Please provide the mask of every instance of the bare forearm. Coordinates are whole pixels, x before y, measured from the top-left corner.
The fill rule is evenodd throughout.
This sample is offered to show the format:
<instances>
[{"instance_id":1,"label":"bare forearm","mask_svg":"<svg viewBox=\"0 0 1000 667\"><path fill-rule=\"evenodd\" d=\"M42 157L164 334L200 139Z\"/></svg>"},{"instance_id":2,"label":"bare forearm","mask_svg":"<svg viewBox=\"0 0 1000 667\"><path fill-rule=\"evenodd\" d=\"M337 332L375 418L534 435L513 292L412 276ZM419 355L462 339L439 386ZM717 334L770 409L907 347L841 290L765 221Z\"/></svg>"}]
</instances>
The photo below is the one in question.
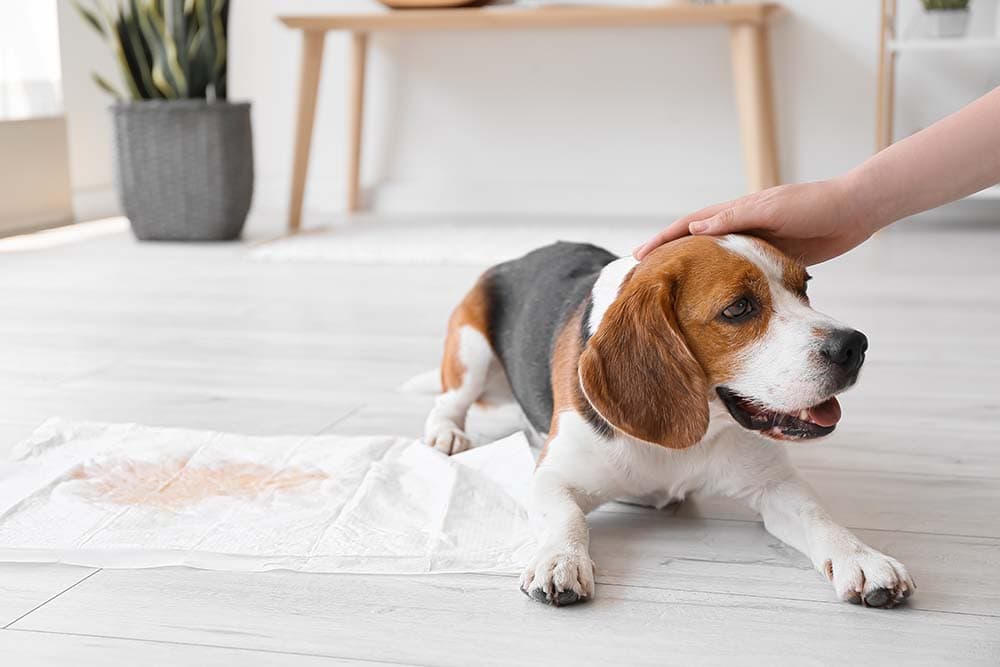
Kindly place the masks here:
<instances>
[{"instance_id":1,"label":"bare forearm","mask_svg":"<svg viewBox=\"0 0 1000 667\"><path fill-rule=\"evenodd\" d=\"M1000 87L967 106L925 129L888 147L839 179L853 195L859 215L872 232L906 217L958 199L1000 182Z\"/></svg>"},{"instance_id":2,"label":"bare forearm","mask_svg":"<svg viewBox=\"0 0 1000 667\"><path fill-rule=\"evenodd\" d=\"M753 233L775 244L779 249L812 265L842 254L864 242L874 232L905 217L948 203L1000 182L1000 87L964 108L916 134L890 146L843 176L826 180L778 186L723 203L715 204L681 217L633 252L639 260L658 246L690 233L717 235L736 233Z\"/></svg>"}]
</instances>

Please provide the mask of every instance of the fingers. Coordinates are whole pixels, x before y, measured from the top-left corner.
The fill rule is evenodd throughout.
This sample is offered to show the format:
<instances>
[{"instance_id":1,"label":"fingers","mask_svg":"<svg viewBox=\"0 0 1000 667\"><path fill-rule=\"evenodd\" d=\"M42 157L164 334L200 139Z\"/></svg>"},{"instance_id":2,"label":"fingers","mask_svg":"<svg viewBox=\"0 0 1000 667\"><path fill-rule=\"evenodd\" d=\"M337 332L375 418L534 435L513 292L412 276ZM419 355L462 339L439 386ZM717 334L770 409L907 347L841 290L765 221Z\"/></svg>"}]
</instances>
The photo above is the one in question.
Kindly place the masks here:
<instances>
[{"instance_id":1,"label":"fingers","mask_svg":"<svg viewBox=\"0 0 1000 667\"><path fill-rule=\"evenodd\" d=\"M653 250L660 246L693 233L710 233L702 230L698 224L702 221L716 217L723 211L732 207L737 200L733 200L706 207L682 217L677 220L633 251L634 258L641 260Z\"/></svg>"},{"instance_id":2,"label":"fingers","mask_svg":"<svg viewBox=\"0 0 1000 667\"><path fill-rule=\"evenodd\" d=\"M633 251L634 258L641 260L650 252L659 246L682 237L688 234L688 224L682 219L672 223L665 229L657 234Z\"/></svg>"},{"instance_id":3,"label":"fingers","mask_svg":"<svg viewBox=\"0 0 1000 667\"><path fill-rule=\"evenodd\" d=\"M721 211L732 207L737 204L740 200L731 200L702 208L697 211L688 214L678 220L677 223L684 222L687 227L692 223L710 218L716 215Z\"/></svg>"},{"instance_id":4,"label":"fingers","mask_svg":"<svg viewBox=\"0 0 1000 667\"><path fill-rule=\"evenodd\" d=\"M745 215L745 210L737 204L720 210L712 216L691 222L688 230L693 234L721 235L743 231L754 227L754 220L749 216Z\"/></svg>"}]
</instances>

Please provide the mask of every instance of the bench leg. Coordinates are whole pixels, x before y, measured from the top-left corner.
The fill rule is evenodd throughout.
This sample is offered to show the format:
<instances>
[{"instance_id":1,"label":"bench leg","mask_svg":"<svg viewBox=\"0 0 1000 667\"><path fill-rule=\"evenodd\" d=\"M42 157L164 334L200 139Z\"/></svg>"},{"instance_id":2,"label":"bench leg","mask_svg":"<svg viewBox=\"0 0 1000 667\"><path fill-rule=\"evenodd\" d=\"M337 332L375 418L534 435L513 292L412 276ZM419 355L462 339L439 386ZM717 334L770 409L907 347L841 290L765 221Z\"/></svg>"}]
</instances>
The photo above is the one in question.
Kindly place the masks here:
<instances>
[{"instance_id":1,"label":"bench leg","mask_svg":"<svg viewBox=\"0 0 1000 667\"><path fill-rule=\"evenodd\" d=\"M893 124L895 59L896 55L894 51L889 51L888 42L894 34L896 4L895 0L882 0L877 81L877 106L875 151L880 151L890 145L893 139Z\"/></svg>"},{"instance_id":2,"label":"bench leg","mask_svg":"<svg viewBox=\"0 0 1000 667\"><path fill-rule=\"evenodd\" d=\"M298 109L293 161L291 190L288 217L288 228L290 232L296 232L300 229L303 204L308 167L325 38L325 31L303 31L302 56L300 75Z\"/></svg>"},{"instance_id":3,"label":"bench leg","mask_svg":"<svg viewBox=\"0 0 1000 667\"><path fill-rule=\"evenodd\" d=\"M347 170L347 210L352 213L360 208L359 192L364 102L366 61L368 34L361 32L351 33L348 108L348 144L349 148Z\"/></svg>"},{"instance_id":4,"label":"bench leg","mask_svg":"<svg viewBox=\"0 0 1000 667\"><path fill-rule=\"evenodd\" d=\"M731 26L731 45L733 74L743 148L745 168L750 191L756 191L777 185L779 181L767 28L761 25L749 23L739 23Z\"/></svg>"},{"instance_id":5,"label":"bench leg","mask_svg":"<svg viewBox=\"0 0 1000 667\"><path fill-rule=\"evenodd\" d=\"M894 115L895 53L890 53L885 56L885 61L880 69L878 77L878 111L876 153L893 143L894 127Z\"/></svg>"}]
</instances>

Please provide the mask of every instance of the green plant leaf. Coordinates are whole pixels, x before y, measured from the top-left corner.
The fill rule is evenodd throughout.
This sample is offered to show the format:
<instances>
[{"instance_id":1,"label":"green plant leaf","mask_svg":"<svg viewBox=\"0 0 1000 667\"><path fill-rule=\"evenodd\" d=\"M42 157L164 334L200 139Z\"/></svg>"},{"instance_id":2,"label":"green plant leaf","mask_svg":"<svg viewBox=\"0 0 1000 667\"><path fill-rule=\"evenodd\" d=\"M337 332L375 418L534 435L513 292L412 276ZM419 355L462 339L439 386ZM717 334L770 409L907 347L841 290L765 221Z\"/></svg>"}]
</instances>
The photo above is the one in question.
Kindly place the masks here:
<instances>
[{"instance_id":1,"label":"green plant leaf","mask_svg":"<svg viewBox=\"0 0 1000 667\"><path fill-rule=\"evenodd\" d=\"M89 25L99 34L103 37L108 38L108 34L107 31L102 23L95 13L81 4L76 0L71 0L71 3L74 8Z\"/></svg>"},{"instance_id":2,"label":"green plant leaf","mask_svg":"<svg viewBox=\"0 0 1000 667\"><path fill-rule=\"evenodd\" d=\"M227 32L228 0L207 1L212 5L211 18L211 32L213 40L215 55L212 72L212 79L217 98L226 99L227 95L226 86L227 54Z\"/></svg>"},{"instance_id":3,"label":"green plant leaf","mask_svg":"<svg viewBox=\"0 0 1000 667\"><path fill-rule=\"evenodd\" d=\"M196 22L192 20L188 53L189 96L201 98L206 97L206 90L211 77L211 59L206 53L207 30L198 26Z\"/></svg>"},{"instance_id":4,"label":"green plant leaf","mask_svg":"<svg viewBox=\"0 0 1000 667\"><path fill-rule=\"evenodd\" d=\"M922 4L927 11L944 10L967 9L969 5L969 0L922 0Z\"/></svg>"},{"instance_id":5,"label":"green plant leaf","mask_svg":"<svg viewBox=\"0 0 1000 667\"><path fill-rule=\"evenodd\" d=\"M150 14L151 20L160 37L163 48L164 56L162 64L176 91L178 98L188 98L187 76L178 59L178 46L174 39L174 35L168 26L166 17L164 13L164 0L153 0L152 5L155 9ZM172 7L176 0L166 0Z\"/></svg>"},{"instance_id":6,"label":"green plant leaf","mask_svg":"<svg viewBox=\"0 0 1000 667\"><path fill-rule=\"evenodd\" d=\"M225 72L217 77L215 84L216 95L218 99L223 100L227 99L227 75Z\"/></svg>"},{"instance_id":7,"label":"green plant leaf","mask_svg":"<svg viewBox=\"0 0 1000 667\"><path fill-rule=\"evenodd\" d=\"M206 87L212 83L215 58L215 44L211 26L211 7L208 0L195 0L195 17L198 23L199 39L199 69L204 74Z\"/></svg>"},{"instance_id":8,"label":"green plant leaf","mask_svg":"<svg viewBox=\"0 0 1000 667\"><path fill-rule=\"evenodd\" d=\"M98 73L92 73L92 78L94 81L101 89L110 94L115 98L119 100L123 99L123 96L114 86Z\"/></svg>"},{"instance_id":9,"label":"green plant leaf","mask_svg":"<svg viewBox=\"0 0 1000 667\"><path fill-rule=\"evenodd\" d=\"M163 40L162 24L156 23L156 3L147 1L141 8L136 18L152 54L152 80L155 86L165 98L174 99L183 97L178 88L177 83L173 80L168 63L168 56Z\"/></svg>"},{"instance_id":10,"label":"green plant leaf","mask_svg":"<svg viewBox=\"0 0 1000 667\"><path fill-rule=\"evenodd\" d=\"M79 0L70 0L89 25L105 37L114 51L128 93L135 99L206 97L210 86L220 100L226 98L227 40L229 1L225 0L95 0L92 7L84 7ZM99 84L106 91L108 81Z\"/></svg>"},{"instance_id":11,"label":"green plant leaf","mask_svg":"<svg viewBox=\"0 0 1000 667\"><path fill-rule=\"evenodd\" d=\"M130 57L126 43L122 39L122 22L126 19L120 14L117 19L113 19L113 34L110 39L121 71L121 75L133 99L140 99L144 98L143 92L137 83L135 74L129 62Z\"/></svg>"},{"instance_id":12,"label":"green plant leaf","mask_svg":"<svg viewBox=\"0 0 1000 667\"><path fill-rule=\"evenodd\" d=\"M130 12L126 14L123 12L121 21L117 26L120 38L123 44L127 45L125 50L130 70L143 99L154 99L162 97L152 80L151 65L151 53L143 37L136 18L139 9L136 0L131 0L131 7Z\"/></svg>"},{"instance_id":13,"label":"green plant leaf","mask_svg":"<svg viewBox=\"0 0 1000 667\"><path fill-rule=\"evenodd\" d=\"M198 24L199 33L204 35L198 42L199 64L199 71L206 75L206 87L211 84L218 99L225 99L226 93L224 77L226 66L226 1L218 2L211 0L195 0L195 9L194 14Z\"/></svg>"},{"instance_id":14,"label":"green plant leaf","mask_svg":"<svg viewBox=\"0 0 1000 667\"><path fill-rule=\"evenodd\" d=\"M187 22L183 7L184 0L165 0L167 11L165 17L165 44L167 48L168 60L182 95L186 98L190 96L189 91L187 53Z\"/></svg>"}]
</instances>

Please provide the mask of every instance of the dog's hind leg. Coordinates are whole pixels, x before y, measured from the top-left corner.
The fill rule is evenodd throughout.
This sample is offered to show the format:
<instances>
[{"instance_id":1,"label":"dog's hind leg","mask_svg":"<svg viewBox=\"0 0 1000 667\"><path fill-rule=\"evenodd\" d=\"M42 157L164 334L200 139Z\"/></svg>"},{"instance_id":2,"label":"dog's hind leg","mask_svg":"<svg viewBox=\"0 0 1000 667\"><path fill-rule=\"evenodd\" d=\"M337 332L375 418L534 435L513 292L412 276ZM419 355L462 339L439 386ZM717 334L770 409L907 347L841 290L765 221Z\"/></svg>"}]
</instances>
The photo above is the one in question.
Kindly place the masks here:
<instances>
[{"instance_id":1,"label":"dog's hind leg","mask_svg":"<svg viewBox=\"0 0 1000 667\"><path fill-rule=\"evenodd\" d=\"M439 395L425 423L424 438L427 444L447 454L454 454L469 448L470 442L465 432L466 417L471 406L477 401L497 398L505 393L509 396L510 392L503 370L486 337L486 307L481 288L478 284L466 297L452 315L449 325L441 371L443 393Z\"/></svg>"},{"instance_id":2,"label":"dog's hind leg","mask_svg":"<svg viewBox=\"0 0 1000 667\"><path fill-rule=\"evenodd\" d=\"M466 417L471 406L483 396L487 389L491 375L502 371L489 343L481 332L469 325L464 325L450 332L446 344L445 358L442 364L442 382L444 390L435 400L435 404L425 422L424 436L427 444L447 454L459 453L469 447L470 441L465 432Z\"/></svg>"}]
</instances>

